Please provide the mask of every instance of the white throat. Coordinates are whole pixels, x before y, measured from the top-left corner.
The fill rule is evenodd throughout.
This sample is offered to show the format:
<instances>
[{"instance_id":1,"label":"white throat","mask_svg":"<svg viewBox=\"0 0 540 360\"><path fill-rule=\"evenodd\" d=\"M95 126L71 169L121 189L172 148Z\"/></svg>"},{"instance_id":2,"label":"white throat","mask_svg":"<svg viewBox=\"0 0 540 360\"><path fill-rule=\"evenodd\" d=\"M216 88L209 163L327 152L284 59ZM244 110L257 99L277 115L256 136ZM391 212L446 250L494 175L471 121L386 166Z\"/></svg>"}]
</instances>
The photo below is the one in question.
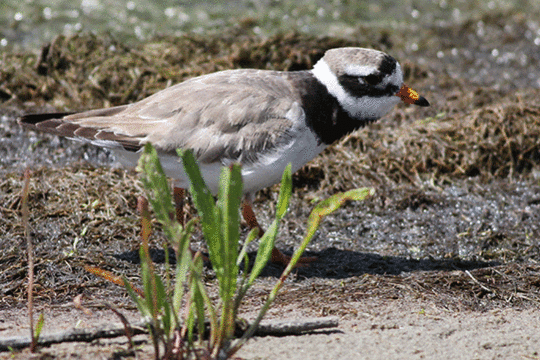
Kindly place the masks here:
<instances>
[{"instance_id":1,"label":"white throat","mask_svg":"<svg viewBox=\"0 0 540 360\"><path fill-rule=\"evenodd\" d=\"M373 97L367 96L359 97L355 97L346 92L344 88L340 84L336 75L330 68L323 58L316 63L311 71L320 82L325 85L329 93L335 97L343 108L351 117L361 119L377 119L383 116L395 106L399 101L398 97L391 95L383 97ZM360 69L366 71L365 66Z\"/></svg>"}]
</instances>

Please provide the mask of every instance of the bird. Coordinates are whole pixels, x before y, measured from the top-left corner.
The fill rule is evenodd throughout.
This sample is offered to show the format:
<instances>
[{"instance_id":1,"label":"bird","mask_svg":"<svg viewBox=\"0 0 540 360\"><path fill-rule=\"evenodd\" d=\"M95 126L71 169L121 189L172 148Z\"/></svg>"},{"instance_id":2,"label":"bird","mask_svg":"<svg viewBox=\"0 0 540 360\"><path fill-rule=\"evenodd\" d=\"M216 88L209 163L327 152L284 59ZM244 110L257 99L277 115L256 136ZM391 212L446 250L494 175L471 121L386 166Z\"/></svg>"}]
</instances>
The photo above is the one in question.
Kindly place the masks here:
<instances>
[{"instance_id":1,"label":"bird","mask_svg":"<svg viewBox=\"0 0 540 360\"><path fill-rule=\"evenodd\" d=\"M249 227L263 232L252 209L253 196L260 190L279 182L285 168L290 162L294 173L340 138L379 119L390 111L399 101L420 106L429 106L429 102L417 92L403 83L403 71L398 61L391 56L378 50L354 47L328 49L310 70L284 71L249 69L226 70L195 77L164 89L135 103L107 108L74 113L59 112L24 115L17 120L23 127L84 141L98 146L112 149L121 163L129 167L134 167L145 144L149 142L156 148L166 175L174 179L174 196L178 216L183 205L184 189L189 188L189 181L175 149L188 149L193 152L207 186L214 194L218 193L220 168L235 163L240 163L243 183L243 200L242 214ZM290 259L275 247L272 254L272 262L286 264Z\"/></svg>"}]
</instances>

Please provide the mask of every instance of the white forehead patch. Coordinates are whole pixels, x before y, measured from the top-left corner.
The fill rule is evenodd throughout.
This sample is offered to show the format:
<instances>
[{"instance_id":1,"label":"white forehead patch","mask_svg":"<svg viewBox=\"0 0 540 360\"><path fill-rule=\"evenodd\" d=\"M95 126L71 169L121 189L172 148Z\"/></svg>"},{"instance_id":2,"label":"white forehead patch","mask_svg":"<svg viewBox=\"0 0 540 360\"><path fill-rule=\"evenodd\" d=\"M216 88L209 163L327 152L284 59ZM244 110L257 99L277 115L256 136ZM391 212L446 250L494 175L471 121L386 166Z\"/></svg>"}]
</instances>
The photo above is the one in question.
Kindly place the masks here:
<instances>
[{"instance_id":1,"label":"white forehead patch","mask_svg":"<svg viewBox=\"0 0 540 360\"><path fill-rule=\"evenodd\" d=\"M345 74L352 76L356 76L360 77L367 76L376 72L377 72L377 68L373 67L374 66L358 65L348 65L345 69Z\"/></svg>"}]
</instances>

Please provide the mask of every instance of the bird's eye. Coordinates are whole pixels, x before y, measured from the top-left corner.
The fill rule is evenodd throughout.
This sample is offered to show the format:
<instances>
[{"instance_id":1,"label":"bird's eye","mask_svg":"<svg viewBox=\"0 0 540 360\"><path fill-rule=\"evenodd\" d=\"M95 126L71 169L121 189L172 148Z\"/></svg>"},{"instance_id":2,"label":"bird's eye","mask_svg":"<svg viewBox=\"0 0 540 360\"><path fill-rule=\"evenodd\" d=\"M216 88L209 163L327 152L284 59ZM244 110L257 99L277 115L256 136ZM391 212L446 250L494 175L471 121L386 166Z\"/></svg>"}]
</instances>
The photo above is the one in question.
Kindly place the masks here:
<instances>
[{"instance_id":1,"label":"bird's eye","mask_svg":"<svg viewBox=\"0 0 540 360\"><path fill-rule=\"evenodd\" d=\"M382 81L383 77L382 75L368 75L363 78L366 83L373 86L377 85Z\"/></svg>"}]
</instances>

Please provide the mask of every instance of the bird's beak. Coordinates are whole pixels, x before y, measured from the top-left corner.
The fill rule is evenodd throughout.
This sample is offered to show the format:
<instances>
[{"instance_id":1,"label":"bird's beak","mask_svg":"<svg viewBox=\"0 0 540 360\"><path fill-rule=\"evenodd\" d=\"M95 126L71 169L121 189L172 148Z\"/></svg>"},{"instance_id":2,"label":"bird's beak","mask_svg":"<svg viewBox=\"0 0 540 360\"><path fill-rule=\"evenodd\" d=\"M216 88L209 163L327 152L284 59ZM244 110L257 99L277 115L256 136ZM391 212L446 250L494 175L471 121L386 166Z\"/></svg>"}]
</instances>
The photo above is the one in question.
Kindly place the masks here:
<instances>
[{"instance_id":1,"label":"bird's beak","mask_svg":"<svg viewBox=\"0 0 540 360\"><path fill-rule=\"evenodd\" d=\"M420 106L428 106L430 105L428 101L423 97L419 95L416 91L410 88L406 85L404 84L401 88L399 92L394 95L400 97L402 101L408 104L412 104Z\"/></svg>"}]
</instances>

